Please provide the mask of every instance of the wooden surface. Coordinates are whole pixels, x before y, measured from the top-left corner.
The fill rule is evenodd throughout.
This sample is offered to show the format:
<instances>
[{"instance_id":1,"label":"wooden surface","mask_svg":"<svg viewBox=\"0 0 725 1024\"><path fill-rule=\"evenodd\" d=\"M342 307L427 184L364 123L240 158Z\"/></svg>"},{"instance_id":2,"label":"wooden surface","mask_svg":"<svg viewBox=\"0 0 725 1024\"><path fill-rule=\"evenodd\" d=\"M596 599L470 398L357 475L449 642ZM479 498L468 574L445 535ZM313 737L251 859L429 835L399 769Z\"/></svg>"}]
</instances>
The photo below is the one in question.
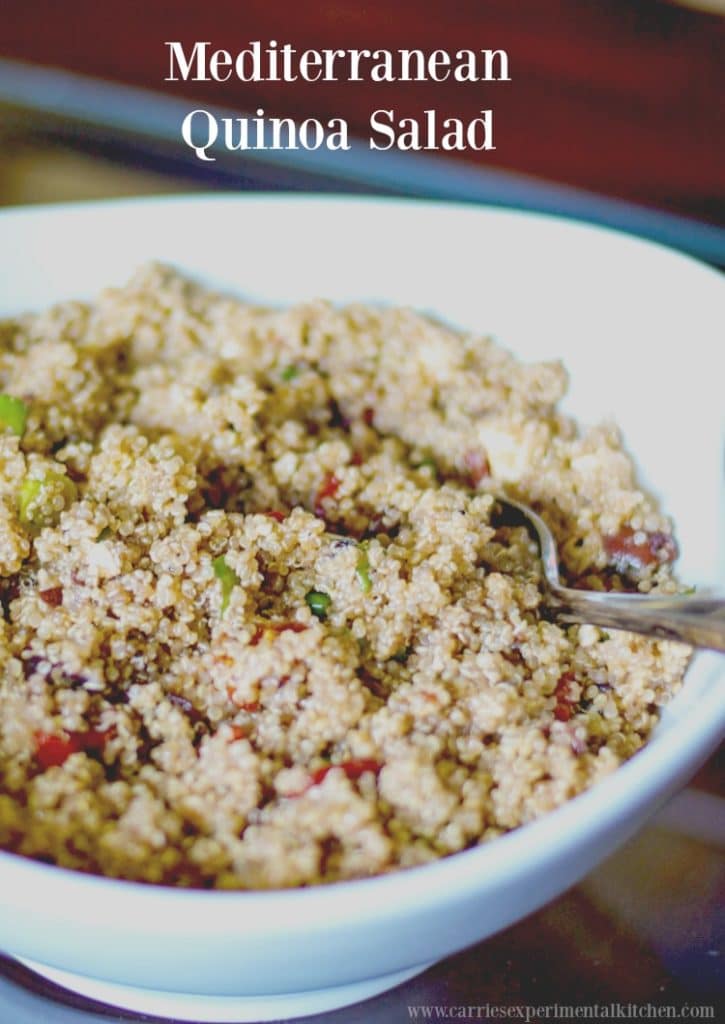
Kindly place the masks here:
<instances>
[{"instance_id":1,"label":"wooden surface","mask_svg":"<svg viewBox=\"0 0 725 1024\"><path fill-rule=\"evenodd\" d=\"M489 106L495 110L496 152L463 156L486 166L512 169L721 223L725 222L725 77L722 56L725 51L725 18L658 0L469 0L446 2L322 0L315 3L224 0L203 4L186 0L109 5L92 0L6 0L0 31L0 54L158 89L251 111L262 105L269 116L345 116L354 130L366 135L371 111L392 106L400 116L413 116L432 106L442 115L470 118ZM504 48L510 53L511 83L257 83L165 83L168 38L188 45L200 39L235 52L252 40L289 42L299 49L419 47L423 49Z\"/></svg>"}]
</instances>

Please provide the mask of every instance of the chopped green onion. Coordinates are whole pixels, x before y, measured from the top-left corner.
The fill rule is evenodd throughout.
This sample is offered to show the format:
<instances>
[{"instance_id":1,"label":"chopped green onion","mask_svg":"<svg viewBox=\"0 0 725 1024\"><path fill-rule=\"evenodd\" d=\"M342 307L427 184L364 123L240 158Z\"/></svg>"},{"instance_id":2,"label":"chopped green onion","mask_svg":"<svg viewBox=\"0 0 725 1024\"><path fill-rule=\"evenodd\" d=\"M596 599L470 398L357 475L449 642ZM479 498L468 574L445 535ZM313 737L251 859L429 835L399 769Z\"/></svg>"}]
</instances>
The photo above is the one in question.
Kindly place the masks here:
<instances>
[{"instance_id":1,"label":"chopped green onion","mask_svg":"<svg viewBox=\"0 0 725 1024\"><path fill-rule=\"evenodd\" d=\"M18 496L19 521L28 526L38 528L53 525L57 519L58 512L53 501L55 494L63 497L65 507L71 504L77 499L77 488L69 477L49 470L42 478L26 477L21 484Z\"/></svg>"},{"instance_id":2,"label":"chopped green onion","mask_svg":"<svg viewBox=\"0 0 725 1024\"><path fill-rule=\"evenodd\" d=\"M434 459L430 457L425 457L418 464L416 468L421 469L426 468L432 470L433 473L437 475L438 468L436 463Z\"/></svg>"},{"instance_id":3,"label":"chopped green onion","mask_svg":"<svg viewBox=\"0 0 725 1024\"><path fill-rule=\"evenodd\" d=\"M101 531L96 539L97 543L103 542L111 538L112 534L110 527L106 526Z\"/></svg>"},{"instance_id":4,"label":"chopped green onion","mask_svg":"<svg viewBox=\"0 0 725 1024\"><path fill-rule=\"evenodd\" d=\"M240 582L238 577L234 571L228 566L223 555L214 559L212 564L215 576L220 581L222 594L221 611L223 615L228 607L232 591Z\"/></svg>"},{"instance_id":5,"label":"chopped green onion","mask_svg":"<svg viewBox=\"0 0 725 1024\"><path fill-rule=\"evenodd\" d=\"M18 436L22 436L24 432L29 411L28 407L22 400L7 394L0 394L0 425L9 428L12 432Z\"/></svg>"},{"instance_id":6,"label":"chopped green onion","mask_svg":"<svg viewBox=\"0 0 725 1024\"><path fill-rule=\"evenodd\" d=\"M21 522L28 524L34 521L35 517L31 512L38 501L42 488L42 484L40 479L27 477L22 482L19 493L19 517Z\"/></svg>"},{"instance_id":7,"label":"chopped green onion","mask_svg":"<svg viewBox=\"0 0 725 1024\"><path fill-rule=\"evenodd\" d=\"M311 590L305 595L305 600L313 615L322 621L326 618L328 610L331 605L332 601L329 595L319 591Z\"/></svg>"},{"instance_id":8,"label":"chopped green onion","mask_svg":"<svg viewBox=\"0 0 725 1024\"><path fill-rule=\"evenodd\" d=\"M287 382L292 380L299 375L299 368L294 365L290 365L282 370L280 376L283 381Z\"/></svg>"},{"instance_id":9,"label":"chopped green onion","mask_svg":"<svg viewBox=\"0 0 725 1024\"><path fill-rule=\"evenodd\" d=\"M372 581L370 575L370 566L366 547L362 543L359 547L359 554L356 566L356 572L362 589L364 593L369 593L372 588Z\"/></svg>"},{"instance_id":10,"label":"chopped green onion","mask_svg":"<svg viewBox=\"0 0 725 1024\"><path fill-rule=\"evenodd\" d=\"M406 646L397 652L392 656L392 660L403 664L407 661L410 656L412 652L412 647Z\"/></svg>"},{"instance_id":11,"label":"chopped green onion","mask_svg":"<svg viewBox=\"0 0 725 1024\"><path fill-rule=\"evenodd\" d=\"M690 596L695 594L697 590L697 587L693 585L688 587L682 591L682 596Z\"/></svg>"}]
</instances>

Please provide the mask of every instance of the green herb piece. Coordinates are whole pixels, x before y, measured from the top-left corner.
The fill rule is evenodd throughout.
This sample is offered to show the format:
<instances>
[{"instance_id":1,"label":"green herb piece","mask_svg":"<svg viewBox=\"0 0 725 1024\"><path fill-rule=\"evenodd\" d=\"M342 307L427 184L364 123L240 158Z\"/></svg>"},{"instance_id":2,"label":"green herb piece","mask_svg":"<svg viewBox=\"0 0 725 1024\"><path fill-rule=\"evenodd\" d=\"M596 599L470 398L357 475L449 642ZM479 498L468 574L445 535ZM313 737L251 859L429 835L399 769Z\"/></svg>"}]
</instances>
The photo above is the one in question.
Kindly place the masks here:
<instances>
[{"instance_id":1,"label":"green herb piece","mask_svg":"<svg viewBox=\"0 0 725 1024\"><path fill-rule=\"evenodd\" d=\"M9 428L12 432L18 436L22 436L24 432L29 411L28 407L22 400L6 394L0 394L0 425Z\"/></svg>"},{"instance_id":2,"label":"green herb piece","mask_svg":"<svg viewBox=\"0 0 725 1024\"><path fill-rule=\"evenodd\" d=\"M96 540L97 543L104 542L112 537L112 532L109 526L105 526L101 531L97 537Z\"/></svg>"},{"instance_id":3,"label":"green herb piece","mask_svg":"<svg viewBox=\"0 0 725 1024\"><path fill-rule=\"evenodd\" d=\"M300 371L298 367L294 365L290 365L282 370L280 376L283 381L288 382L292 380L299 375Z\"/></svg>"},{"instance_id":4,"label":"green herb piece","mask_svg":"<svg viewBox=\"0 0 725 1024\"><path fill-rule=\"evenodd\" d=\"M429 469L432 471L433 475L437 476L438 468L436 463L434 459L430 457L425 457L418 464L416 468L421 469Z\"/></svg>"},{"instance_id":5,"label":"green herb piece","mask_svg":"<svg viewBox=\"0 0 725 1024\"><path fill-rule=\"evenodd\" d=\"M372 581L370 575L370 566L366 545L362 544L359 547L359 554L356 566L356 573L362 589L364 593L369 593L372 588Z\"/></svg>"},{"instance_id":6,"label":"green herb piece","mask_svg":"<svg viewBox=\"0 0 725 1024\"><path fill-rule=\"evenodd\" d=\"M220 581L222 594L221 611L223 615L228 607L233 588L239 584L239 579L235 572L228 566L223 555L214 559L212 564L215 576Z\"/></svg>"},{"instance_id":7,"label":"green herb piece","mask_svg":"<svg viewBox=\"0 0 725 1024\"><path fill-rule=\"evenodd\" d=\"M29 525L35 520L34 511L35 507L40 497L42 489L42 484L40 479L27 477L23 481L20 488L18 503L20 521Z\"/></svg>"},{"instance_id":8,"label":"green herb piece","mask_svg":"<svg viewBox=\"0 0 725 1024\"><path fill-rule=\"evenodd\" d=\"M311 590L305 595L305 600L312 613L320 620L324 620L331 605L332 601L329 595L319 591Z\"/></svg>"},{"instance_id":9,"label":"green herb piece","mask_svg":"<svg viewBox=\"0 0 725 1024\"><path fill-rule=\"evenodd\" d=\"M412 652L412 646L406 646L392 656L392 660L402 664L406 663Z\"/></svg>"},{"instance_id":10,"label":"green herb piece","mask_svg":"<svg viewBox=\"0 0 725 1024\"><path fill-rule=\"evenodd\" d=\"M690 596L695 594L697 590L697 587L693 585L688 587L682 591L682 596Z\"/></svg>"},{"instance_id":11,"label":"green herb piece","mask_svg":"<svg viewBox=\"0 0 725 1024\"><path fill-rule=\"evenodd\" d=\"M49 470L42 478L26 477L21 484L18 496L19 521L32 528L40 528L52 525L57 521L59 511L55 506L53 499L57 496L62 496L65 506L72 504L77 499L77 488L69 477Z\"/></svg>"}]
</instances>

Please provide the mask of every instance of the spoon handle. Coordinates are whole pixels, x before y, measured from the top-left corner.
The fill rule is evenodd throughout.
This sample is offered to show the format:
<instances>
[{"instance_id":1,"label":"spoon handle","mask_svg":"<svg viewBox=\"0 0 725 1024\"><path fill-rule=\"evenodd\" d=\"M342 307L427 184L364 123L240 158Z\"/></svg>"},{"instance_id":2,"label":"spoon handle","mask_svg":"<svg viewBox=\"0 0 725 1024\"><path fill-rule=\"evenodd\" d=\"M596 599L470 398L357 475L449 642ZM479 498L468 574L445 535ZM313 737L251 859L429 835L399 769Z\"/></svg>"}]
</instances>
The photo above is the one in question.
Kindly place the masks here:
<instances>
[{"instance_id":1,"label":"spoon handle","mask_svg":"<svg viewBox=\"0 0 725 1024\"><path fill-rule=\"evenodd\" d=\"M665 597L635 594L620 594L579 591L563 587L552 588L548 603L558 621L565 623L590 624L624 630L653 637L685 643L693 646L725 652L725 598Z\"/></svg>"}]
</instances>

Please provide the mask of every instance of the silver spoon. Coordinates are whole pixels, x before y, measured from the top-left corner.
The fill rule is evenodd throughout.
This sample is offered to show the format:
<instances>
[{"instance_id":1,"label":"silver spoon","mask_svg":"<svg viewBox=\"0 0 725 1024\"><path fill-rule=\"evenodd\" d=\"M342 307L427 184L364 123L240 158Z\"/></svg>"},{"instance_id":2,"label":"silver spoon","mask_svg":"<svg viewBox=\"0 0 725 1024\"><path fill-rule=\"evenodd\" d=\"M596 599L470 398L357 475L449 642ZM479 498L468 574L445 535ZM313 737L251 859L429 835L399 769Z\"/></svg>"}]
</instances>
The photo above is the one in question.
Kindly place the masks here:
<instances>
[{"instance_id":1,"label":"silver spoon","mask_svg":"<svg viewBox=\"0 0 725 1024\"><path fill-rule=\"evenodd\" d=\"M555 620L563 623L590 624L623 630L725 652L725 599L690 596L672 597L576 590L563 585L559 575L559 559L554 537L540 516L527 506L510 498L495 495L496 502L530 531L538 544L545 577L546 607L552 611Z\"/></svg>"}]
</instances>

